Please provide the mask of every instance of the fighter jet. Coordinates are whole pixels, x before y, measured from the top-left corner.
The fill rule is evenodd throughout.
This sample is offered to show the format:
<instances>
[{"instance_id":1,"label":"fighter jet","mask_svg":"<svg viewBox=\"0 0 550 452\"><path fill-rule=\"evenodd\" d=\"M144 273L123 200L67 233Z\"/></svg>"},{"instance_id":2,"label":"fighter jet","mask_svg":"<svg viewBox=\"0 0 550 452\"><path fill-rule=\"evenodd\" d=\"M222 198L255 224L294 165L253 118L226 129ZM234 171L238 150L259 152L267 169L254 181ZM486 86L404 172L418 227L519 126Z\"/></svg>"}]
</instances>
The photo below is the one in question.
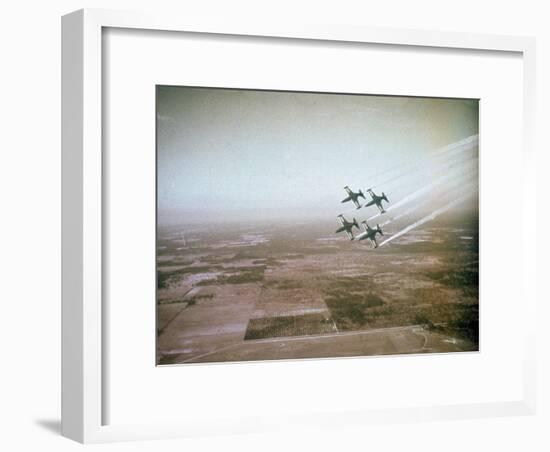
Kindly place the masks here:
<instances>
[{"instance_id":1,"label":"fighter jet","mask_svg":"<svg viewBox=\"0 0 550 452\"><path fill-rule=\"evenodd\" d=\"M352 231L354 225L358 230L359 228L358 224L355 218L353 218L353 222L349 222L342 216L344 215L339 215L337 218L339 222L342 225L334 232L338 233L344 231L345 231L347 235L350 240L354 240L354 237Z\"/></svg>"},{"instance_id":2,"label":"fighter jet","mask_svg":"<svg viewBox=\"0 0 550 452\"><path fill-rule=\"evenodd\" d=\"M382 214L386 212L383 207L382 204L382 200L385 200L388 204L389 202L384 192L383 191L381 196L376 195L373 191L372 189L367 189L368 192L371 196L372 200L368 202L365 206L366 207L376 204Z\"/></svg>"},{"instance_id":3,"label":"fighter jet","mask_svg":"<svg viewBox=\"0 0 550 452\"><path fill-rule=\"evenodd\" d=\"M342 203L349 202L351 199L355 205L357 209L361 208L361 204L359 203L358 198L361 197L364 199L366 199L362 191L360 190L356 193L351 190L348 186L344 187L348 195L345 199L341 201Z\"/></svg>"},{"instance_id":4,"label":"fighter jet","mask_svg":"<svg viewBox=\"0 0 550 452\"><path fill-rule=\"evenodd\" d=\"M357 236L356 239L360 241L365 239L369 239L371 243L373 248L377 248L378 246L377 242L376 241L376 234L378 233L383 236L384 235L379 225L377 223L377 228L375 229L370 227L366 221L362 221L363 226L365 230L366 231L362 233Z\"/></svg>"}]
</instances>

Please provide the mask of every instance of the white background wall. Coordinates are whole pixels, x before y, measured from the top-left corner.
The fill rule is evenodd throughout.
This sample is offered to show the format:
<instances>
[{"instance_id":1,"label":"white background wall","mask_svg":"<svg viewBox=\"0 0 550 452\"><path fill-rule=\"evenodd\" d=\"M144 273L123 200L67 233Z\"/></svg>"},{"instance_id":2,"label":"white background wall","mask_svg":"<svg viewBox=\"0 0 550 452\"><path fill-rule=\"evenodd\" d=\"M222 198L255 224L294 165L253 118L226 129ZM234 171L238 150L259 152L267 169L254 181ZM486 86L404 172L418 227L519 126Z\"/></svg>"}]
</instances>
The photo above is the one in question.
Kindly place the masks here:
<instances>
[{"instance_id":1,"label":"white background wall","mask_svg":"<svg viewBox=\"0 0 550 452\"><path fill-rule=\"evenodd\" d=\"M220 15L230 21L232 17L269 18L274 22L297 21L530 35L538 37L538 97L539 207L538 224L541 253L539 258L540 286L545 301L550 300L543 280L548 272L548 206L550 164L548 131L550 104L550 16L543 1L413 0L375 1L234 1L167 1L91 0L87 2L54 0L50 1L14 0L3 3L0 13L0 192L2 208L0 242L0 343L2 368L0 374L0 448L7 451L30 450L75 450L80 446L59 436L60 398L60 15L84 7L144 10L163 9L190 16ZM100 450L276 450L342 450L355 449L384 450L463 451L470 450L529 451L550 450L550 394L545 380L550 381L550 336L546 320L550 313L546 303L541 303L538 316L539 342L539 415L530 417L491 419L423 424L353 427L300 435L262 435L93 446ZM503 244L503 258L507 246L514 246L512 241ZM514 218L502 218L506 225L513 223Z\"/></svg>"}]
</instances>

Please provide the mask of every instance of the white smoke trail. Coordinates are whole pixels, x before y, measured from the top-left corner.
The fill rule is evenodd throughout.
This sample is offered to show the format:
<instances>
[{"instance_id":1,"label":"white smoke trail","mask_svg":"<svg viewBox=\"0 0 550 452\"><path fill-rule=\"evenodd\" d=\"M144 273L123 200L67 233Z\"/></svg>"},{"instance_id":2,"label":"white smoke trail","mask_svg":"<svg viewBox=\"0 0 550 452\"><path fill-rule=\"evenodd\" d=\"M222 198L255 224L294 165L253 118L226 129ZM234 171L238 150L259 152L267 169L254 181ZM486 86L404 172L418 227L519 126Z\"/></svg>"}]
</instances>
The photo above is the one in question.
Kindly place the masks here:
<instances>
[{"instance_id":1,"label":"white smoke trail","mask_svg":"<svg viewBox=\"0 0 550 452\"><path fill-rule=\"evenodd\" d=\"M479 140L479 135L476 134L437 149L431 152L432 156L438 158L443 156L447 157L473 149L478 146ZM395 171L399 169L414 165L417 167L414 170L423 168L425 166L419 165L419 158L411 158L411 159L387 169L377 174L372 176L372 179L378 179L374 185L371 185L370 188L377 188L383 185L391 182L411 172L411 171L411 170L403 172L381 181L379 179L382 176Z\"/></svg>"},{"instance_id":2,"label":"white smoke trail","mask_svg":"<svg viewBox=\"0 0 550 452\"><path fill-rule=\"evenodd\" d=\"M454 207L467 199L472 194L468 194L447 204L412 224L406 227L389 238L381 242L379 246L386 244L395 239L405 234L415 228L428 222L433 220L438 216Z\"/></svg>"},{"instance_id":3,"label":"white smoke trail","mask_svg":"<svg viewBox=\"0 0 550 452\"><path fill-rule=\"evenodd\" d=\"M454 173L449 173L436 179L428 184L409 194L397 202L393 204L386 208L386 212L390 212L410 202L427 193L435 187L447 181L456 180L457 176L461 177L465 176L457 171L453 172ZM375 219L383 214L379 212L366 219L369 221Z\"/></svg>"},{"instance_id":4,"label":"white smoke trail","mask_svg":"<svg viewBox=\"0 0 550 452\"><path fill-rule=\"evenodd\" d=\"M439 154L446 153L461 146L463 146L471 144L477 145L479 142L479 134L475 134L465 138L457 142L453 143L450 144L439 149L434 152L435 155Z\"/></svg>"},{"instance_id":5,"label":"white smoke trail","mask_svg":"<svg viewBox=\"0 0 550 452\"><path fill-rule=\"evenodd\" d=\"M477 179L478 175L477 174L471 174L468 178L463 181L461 180L455 181L455 183L450 186L446 194L451 194L457 189L455 188L460 188L461 192L466 192L469 190L474 188L474 183ZM426 204L432 200L430 199L425 199L397 215L390 218L384 222L380 225L381 227L391 223L421 208Z\"/></svg>"},{"instance_id":6,"label":"white smoke trail","mask_svg":"<svg viewBox=\"0 0 550 452\"><path fill-rule=\"evenodd\" d=\"M383 187L387 188L387 187L392 185L394 182L398 181L402 182L405 177L411 176L426 169L426 162L416 162L416 166L386 179L371 186L372 189ZM449 167L455 166L456 164L465 163L462 161L458 161L448 159L438 170L443 170ZM469 148L462 148L449 153L449 154L444 157L456 157L455 154L464 152L465 150L469 150L473 149L477 147L477 145L469 146ZM472 159L472 156L468 156L467 158Z\"/></svg>"},{"instance_id":7,"label":"white smoke trail","mask_svg":"<svg viewBox=\"0 0 550 452\"><path fill-rule=\"evenodd\" d=\"M385 226L413 212L421 207L429 201L425 201L418 204L417 204L398 215L391 218L380 224L381 227Z\"/></svg>"}]
</instances>

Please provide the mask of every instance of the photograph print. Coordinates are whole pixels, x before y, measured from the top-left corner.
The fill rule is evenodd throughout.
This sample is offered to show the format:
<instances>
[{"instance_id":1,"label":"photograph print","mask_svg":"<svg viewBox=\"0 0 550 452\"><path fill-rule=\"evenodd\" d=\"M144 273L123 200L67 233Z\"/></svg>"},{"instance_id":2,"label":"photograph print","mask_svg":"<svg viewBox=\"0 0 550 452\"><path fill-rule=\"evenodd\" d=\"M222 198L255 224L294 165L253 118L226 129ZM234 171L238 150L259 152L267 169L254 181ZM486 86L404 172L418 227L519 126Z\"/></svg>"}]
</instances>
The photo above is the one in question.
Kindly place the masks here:
<instances>
[{"instance_id":1,"label":"photograph print","mask_svg":"<svg viewBox=\"0 0 550 452\"><path fill-rule=\"evenodd\" d=\"M470 352L479 351L479 189L479 103L477 99L438 98L169 86L156 86L157 223L156 250L156 337L157 365Z\"/></svg>"}]
</instances>

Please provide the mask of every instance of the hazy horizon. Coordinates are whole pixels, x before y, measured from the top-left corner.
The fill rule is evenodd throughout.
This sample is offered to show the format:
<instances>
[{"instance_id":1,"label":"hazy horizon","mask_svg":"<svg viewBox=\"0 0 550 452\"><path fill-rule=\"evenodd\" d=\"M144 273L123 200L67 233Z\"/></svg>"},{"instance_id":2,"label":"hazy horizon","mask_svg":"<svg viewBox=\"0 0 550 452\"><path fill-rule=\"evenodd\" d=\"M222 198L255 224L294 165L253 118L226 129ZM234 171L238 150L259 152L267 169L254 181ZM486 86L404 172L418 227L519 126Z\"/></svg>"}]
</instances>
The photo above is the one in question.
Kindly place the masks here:
<instances>
[{"instance_id":1,"label":"hazy horizon","mask_svg":"<svg viewBox=\"0 0 550 452\"><path fill-rule=\"evenodd\" d=\"M418 210L428 212L446 199L452 199L468 191L474 196L454 209L464 211L477 208L477 166L478 100L472 100L262 91L158 86L157 91L157 204L159 225L253 221L334 219L340 212L363 218L377 212L374 206L356 211L351 203L339 203L346 195L343 187L348 185L355 190L373 187L377 193L385 191L392 205L417 192ZM435 153L438 149L474 136L471 142L446 153Z\"/></svg>"}]
</instances>

